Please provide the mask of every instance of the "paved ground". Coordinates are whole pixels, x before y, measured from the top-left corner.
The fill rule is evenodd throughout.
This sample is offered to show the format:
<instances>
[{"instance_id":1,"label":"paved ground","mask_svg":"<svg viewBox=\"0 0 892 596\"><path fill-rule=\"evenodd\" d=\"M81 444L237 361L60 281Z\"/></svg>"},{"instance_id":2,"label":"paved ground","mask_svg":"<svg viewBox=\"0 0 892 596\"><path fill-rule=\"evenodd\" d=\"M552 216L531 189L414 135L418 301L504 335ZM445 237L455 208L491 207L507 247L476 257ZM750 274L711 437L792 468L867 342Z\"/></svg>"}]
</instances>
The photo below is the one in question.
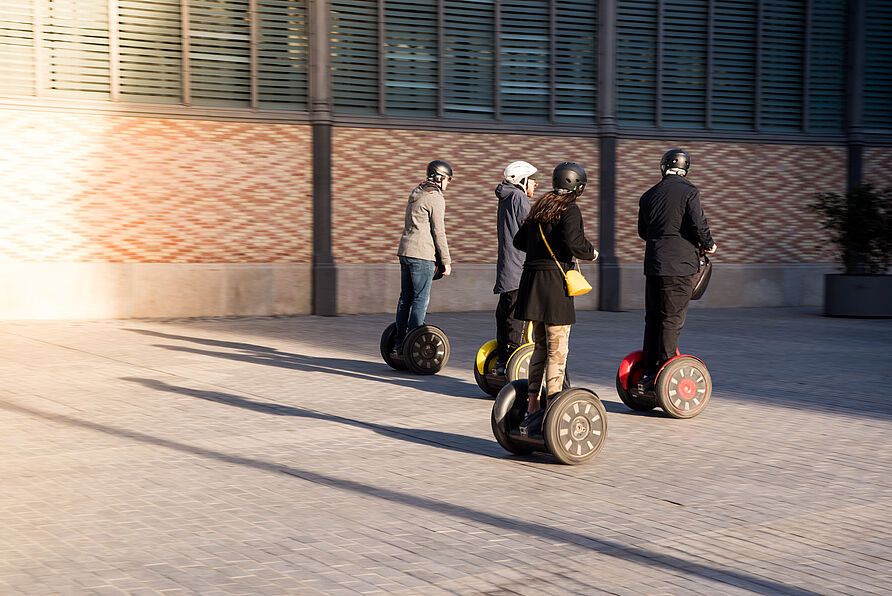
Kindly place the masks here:
<instances>
[{"instance_id":1,"label":"paved ground","mask_svg":"<svg viewBox=\"0 0 892 596\"><path fill-rule=\"evenodd\" d=\"M892 320L829 319L805 309L692 310L681 347L706 359L716 387L708 411L689 421L628 412L615 395L614 376L619 360L639 344L643 314L584 312L571 335L573 384L591 387L603 398L609 414L609 440L597 459L584 466L561 466L546 456L519 458L507 455L492 438L489 421L492 401L476 388L470 366L477 347L492 334L491 314L483 313L430 315L450 336L454 356L436 377L418 377L389 370L378 357L378 336L391 317L367 316L92 322L4 322L0 333L0 594L734 594L892 594L892 389Z\"/></svg>"}]
</instances>

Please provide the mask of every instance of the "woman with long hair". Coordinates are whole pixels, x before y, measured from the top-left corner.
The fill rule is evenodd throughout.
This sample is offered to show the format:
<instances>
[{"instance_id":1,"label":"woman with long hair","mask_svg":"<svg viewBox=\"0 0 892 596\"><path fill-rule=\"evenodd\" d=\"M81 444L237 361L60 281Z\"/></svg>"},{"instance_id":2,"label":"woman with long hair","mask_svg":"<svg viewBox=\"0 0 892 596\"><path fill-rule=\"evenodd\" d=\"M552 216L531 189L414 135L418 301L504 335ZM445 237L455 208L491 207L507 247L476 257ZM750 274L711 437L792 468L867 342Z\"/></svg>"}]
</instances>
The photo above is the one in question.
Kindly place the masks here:
<instances>
[{"instance_id":1,"label":"woman with long hair","mask_svg":"<svg viewBox=\"0 0 892 596\"><path fill-rule=\"evenodd\" d=\"M569 296L566 289L563 271L573 268L575 259L595 260L599 254L585 237L582 218L576 199L583 193L587 179L584 169L574 162L563 162L556 167L553 174L553 190L542 197L534 204L514 238L515 247L526 253L519 289L515 315L518 319L532 321L535 346L529 365L528 413L521 426L529 432L539 432L547 400L562 390L568 352L570 327L575 321L575 309L573 297ZM546 402L539 401L545 372Z\"/></svg>"}]
</instances>

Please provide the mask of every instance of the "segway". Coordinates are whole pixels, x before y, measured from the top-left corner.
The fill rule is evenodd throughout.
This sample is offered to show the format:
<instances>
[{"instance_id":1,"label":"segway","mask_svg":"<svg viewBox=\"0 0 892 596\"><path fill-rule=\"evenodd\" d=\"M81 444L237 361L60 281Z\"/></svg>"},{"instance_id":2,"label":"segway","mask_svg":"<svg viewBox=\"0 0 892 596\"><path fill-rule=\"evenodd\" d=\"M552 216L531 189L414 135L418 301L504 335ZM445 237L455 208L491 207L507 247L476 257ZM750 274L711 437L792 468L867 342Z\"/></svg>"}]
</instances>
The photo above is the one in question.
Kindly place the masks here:
<instances>
[{"instance_id":1,"label":"segway","mask_svg":"<svg viewBox=\"0 0 892 596\"><path fill-rule=\"evenodd\" d=\"M690 355L677 355L665 363L656 374L653 391L640 391L638 384L643 376L643 352L639 350L631 353L623 359L619 367L616 378L616 389L621 400L630 408L637 411L647 411L659 406L671 418L691 418L698 415L706 408L711 396L712 384L710 375L705 365L700 359Z\"/></svg>"},{"instance_id":2,"label":"segway","mask_svg":"<svg viewBox=\"0 0 892 596\"><path fill-rule=\"evenodd\" d=\"M402 356L396 357L392 354L395 342L396 324L392 322L383 332L380 342L380 352L385 362L392 368L396 370L407 370L422 375L433 375L440 371L446 364L450 355L450 344L444 332L436 326L424 324L408 333L404 339Z\"/></svg>"},{"instance_id":3,"label":"segway","mask_svg":"<svg viewBox=\"0 0 892 596\"><path fill-rule=\"evenodd\" d=\"M532 333L532 323L527 322L524 330L523 343L512 352L505 364L504 375L496 372L499 362L497 346L497 340L491 340L482 345L476 355L474 366L474 377L478 385L483 391L492 396L496 396L505 384L518 380L528 378L529 363L535 346ZM569 372L565 372L563 388L570 389Z\"/></svg>"},{"instance_id":4,"label":"segway","mask_svg":"<svg viewBox=\"0 0 892 596\"><path fill-rule=\"evenodd\" d=\"M583 388L570 388L562 391L548 401L540 429L524 433L520 426L527 412L528 392L528 380L522 379L505 384L496 397L492 412L491 423L494 436L500 445L509 452L519 455L524 455L534 452L550 453L560 462L566 464L582 464L594 458L602 449L607 437L607 425L606 410L598 397L593 391Z\"/></svg>"}]
</instances>

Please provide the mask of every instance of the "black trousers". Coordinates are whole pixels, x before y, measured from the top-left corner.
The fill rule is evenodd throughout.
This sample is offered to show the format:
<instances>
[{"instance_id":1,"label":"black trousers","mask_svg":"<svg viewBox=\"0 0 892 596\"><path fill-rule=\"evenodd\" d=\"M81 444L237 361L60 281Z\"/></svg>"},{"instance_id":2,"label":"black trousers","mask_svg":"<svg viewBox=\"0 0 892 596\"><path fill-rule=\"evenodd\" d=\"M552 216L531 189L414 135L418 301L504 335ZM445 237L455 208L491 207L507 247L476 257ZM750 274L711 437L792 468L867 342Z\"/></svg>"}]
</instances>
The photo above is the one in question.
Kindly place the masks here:
<instances>
[{"instance_id":1,"label":"black trousers","mask_svg":"<svg viewBox=\"0 0 892 596\"><path fill-rule=\"evenodd\" d=\"M495 314L496 318L496 337L499 353L499 360L504 364L513 350L517 348L523 342L524 321L513 318L518 296L518 290L501 293Z\"/></svg>"},{"instance_id":2,"label":"black trousers","mask_svg":"<svg viewBox=\"0 0 892 596\"><path fill-rule=\"evenodd\" d=\"M676 355L680 333L683 327L687 309L692 293L692 276L650 276L646 276L645 301L646 316L643 349L644 374L654 374L662 364Z\"/></svg>"}]
</instances>

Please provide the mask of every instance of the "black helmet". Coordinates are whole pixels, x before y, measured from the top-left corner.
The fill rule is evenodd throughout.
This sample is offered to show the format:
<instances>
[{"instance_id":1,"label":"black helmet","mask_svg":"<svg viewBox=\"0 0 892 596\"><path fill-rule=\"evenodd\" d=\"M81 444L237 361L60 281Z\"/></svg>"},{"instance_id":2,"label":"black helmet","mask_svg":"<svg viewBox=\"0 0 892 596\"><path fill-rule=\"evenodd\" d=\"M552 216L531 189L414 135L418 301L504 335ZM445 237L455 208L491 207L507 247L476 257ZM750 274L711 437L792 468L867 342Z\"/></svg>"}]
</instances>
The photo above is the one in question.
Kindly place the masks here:
<instances>
[{"instance_id":1,"label":"black helmet","mask_svg":"<svg viewBox=\"0 0 892 596\"><path fill-rule=\"evenodd\" d=\"M453 175L452 167L446 162L441 160L434 160L429 163L427 167L427 178L433 178L440 175L447 177L451 179Z\"/></svg>"},{"instance_id":2,"label":"black helmet","mask_svg":"<svg viewBox=\"0 0 892 596\"><path fill-rule=\"evenodd\" d=\"M581 195L587 182L587 177L583 168L574 162L563 162L554 168L553 177L553 187L558 193L576 191Z\"/></svg>"},{"instance_id":3,"label":"black helmet","mask_svg":"<svg viewBox=\"0 0 892 596\"><path fill-rule=\"evenodd\" d=\"M664 176L668 169L682 169L686 174L690 167L691 160L689 155L684 151L680 149L673 149L666 152L661 159L661 171Z\"/></svg>"}]
</instances>

